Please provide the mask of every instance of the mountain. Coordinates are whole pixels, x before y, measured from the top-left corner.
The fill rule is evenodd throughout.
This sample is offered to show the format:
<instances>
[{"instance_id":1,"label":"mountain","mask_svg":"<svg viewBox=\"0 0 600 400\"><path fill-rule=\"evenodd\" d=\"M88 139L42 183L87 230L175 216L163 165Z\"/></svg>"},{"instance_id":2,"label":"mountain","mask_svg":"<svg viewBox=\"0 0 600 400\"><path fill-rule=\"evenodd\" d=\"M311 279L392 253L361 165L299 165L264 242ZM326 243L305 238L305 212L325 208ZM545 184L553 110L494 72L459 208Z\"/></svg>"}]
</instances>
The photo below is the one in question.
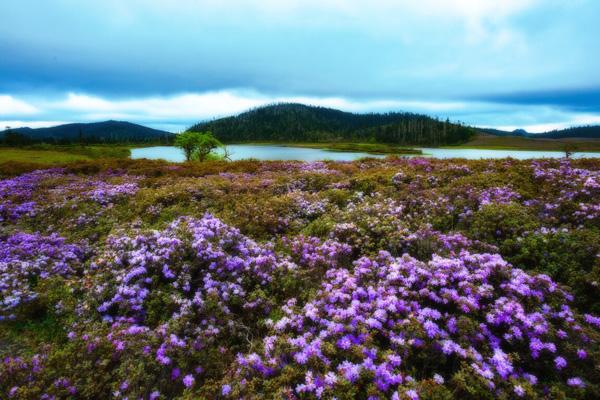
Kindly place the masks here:
<instances>
[{"instance_id":1,"label":"mountain","mask_svg":"<svg viewBox=\"0 0 600 400\"><path fill-rule=\"evenodd\" d=\"M123 121L111 121L91 123L74 123L45 128L18 128L7 130L0 132L1 137L7 137L7 133L12 136L22 136L24 140L32 142L61 143L72 143L76 142L99 143L132 142L138 143L145 142L156 142L167 143L171 141L174 136L173 133L155 129L132 123Z\"/></svg>"},{"instance_id":2,"label":"mountain","mask_svg":"<svg viewBox=\"0 0 600 400\"><path fill-rule=\"evenodd\" d=\"M479 128L478 130L483 133L498 136L516 136L528 138L547 139L585 138L588 139L600 139L600 126L583 126L581 127L575 127L559 130L555 130L542 133L530 133L522 129L518 129L511 132L488 128Z\"/></svg>"},{"instance_id":3,"label":"mountain","mask_svg":"<svg viewBox=\"0 0 600 400\"><path fill-rule=\"evenodd\" d=\"M199 123L191 127L190 131L211 131L216 137L225 142L256 141L293 142L318 142L347 141L392 143L402 145L432 145L457 144L467 142L477 131L463 125L435 119L424 115L409 113L377 113L357 114L329 108L292 103L283 103L256 108L238 115Z\"/></svg>"}]
</instances>

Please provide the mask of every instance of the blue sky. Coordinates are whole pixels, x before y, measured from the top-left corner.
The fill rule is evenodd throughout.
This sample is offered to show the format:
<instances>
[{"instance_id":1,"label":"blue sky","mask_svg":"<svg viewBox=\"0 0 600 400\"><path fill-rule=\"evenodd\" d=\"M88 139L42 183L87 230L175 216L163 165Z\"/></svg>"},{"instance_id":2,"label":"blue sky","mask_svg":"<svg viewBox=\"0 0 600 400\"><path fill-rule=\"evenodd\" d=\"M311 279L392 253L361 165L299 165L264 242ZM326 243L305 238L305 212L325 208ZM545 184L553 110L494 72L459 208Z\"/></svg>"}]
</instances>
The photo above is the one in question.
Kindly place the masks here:
<instances>
[{"instance_id":1,"label":"blue sky","mask_svg":"<svg viewBox=\"0 0 600 400\"><path fill-rule=\"evenodd\" d=\"M124 119L165 129L180 130L200 120L236 113L251 107L285 100L329 106L357 112L403 110L418 112L478 125L513 129L521 126L533 132L575 125L600 124L600 2L595 0L373 0L369 1L313 0L209 0L4 0L0 2L0 123L4 126L47 126L64 122Z\"/></svg>"}]
</instances>

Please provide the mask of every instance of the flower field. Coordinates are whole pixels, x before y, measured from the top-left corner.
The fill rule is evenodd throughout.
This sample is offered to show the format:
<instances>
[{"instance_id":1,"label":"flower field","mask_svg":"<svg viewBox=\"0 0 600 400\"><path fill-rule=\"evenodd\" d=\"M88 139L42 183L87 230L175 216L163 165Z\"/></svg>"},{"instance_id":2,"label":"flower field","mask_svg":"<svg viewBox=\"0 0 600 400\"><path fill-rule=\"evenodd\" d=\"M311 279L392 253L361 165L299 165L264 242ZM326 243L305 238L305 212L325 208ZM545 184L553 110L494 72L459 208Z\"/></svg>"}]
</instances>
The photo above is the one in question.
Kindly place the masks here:
<instances>
[{"instance_id":1,"label":"flower field","mask_svg":"<svg viewBox=\"0 0 600 400\"><path fill-rule=\"evenodd\" d=\"M600 160L483 160L479 161L387 158L344 162L217 162L174 164L145 160L81 161L58 168L35 170L26 165L3 165L0 189L0 398L14 399L430 399L599 399L600 395Z\"/></svg>"}]
</instances>

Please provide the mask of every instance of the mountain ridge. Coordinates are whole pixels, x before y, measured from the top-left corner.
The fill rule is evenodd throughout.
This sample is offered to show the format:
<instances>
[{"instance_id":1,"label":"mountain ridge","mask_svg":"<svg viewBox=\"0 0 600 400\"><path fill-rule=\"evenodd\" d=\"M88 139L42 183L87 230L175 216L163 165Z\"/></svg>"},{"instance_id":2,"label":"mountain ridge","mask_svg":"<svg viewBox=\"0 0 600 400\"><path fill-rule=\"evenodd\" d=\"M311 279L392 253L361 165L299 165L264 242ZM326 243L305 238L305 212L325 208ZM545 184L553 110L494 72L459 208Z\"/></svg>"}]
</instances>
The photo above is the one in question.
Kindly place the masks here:
<instances>
[{"instance_id":1,"label":"mountain ridge","mask_svg":"<svg viewBox=\"0 0 600 400\"><path fill-rule=\"evenodd\" d=\"M530 139L600 139L600 126L582 126L539 133L530 133L523 129L508 131L491 128L481 128L410 112L354 113L331 108L294 103L279 103L258 107L235 115L199 122L187 130L211 131L224 142L248 142L257 141L290 142L376 142L403 145L429 145L433 146L463 144L479 134L507 137L518 137ZM109 120L89 123L72 123L43 128L23 127L0 131L0 139L4 138L7 132L20 135L20 140L26 143L44 142L49 143L113 143L120 142L143 143L157 142L171 144L175 134L126 121Z\"/></svg>"},{"instance_id":2,"label":"mountain ridge","mask_svg":"<svg viewBox=\"0 0 600 400\"><path fill-rule=\"evenodd\" d=\"M0 132L0 134L3 138L8 133L24 135L25 139L35 142L60 143L68 143L82 141L93 143L138 142L169 142L174 135L173 133L156 129L125 121L109 120L105 121L86 123L72 123L42 128L35 128L25 127L8 129Z\"/></svg>"}]
</instances>

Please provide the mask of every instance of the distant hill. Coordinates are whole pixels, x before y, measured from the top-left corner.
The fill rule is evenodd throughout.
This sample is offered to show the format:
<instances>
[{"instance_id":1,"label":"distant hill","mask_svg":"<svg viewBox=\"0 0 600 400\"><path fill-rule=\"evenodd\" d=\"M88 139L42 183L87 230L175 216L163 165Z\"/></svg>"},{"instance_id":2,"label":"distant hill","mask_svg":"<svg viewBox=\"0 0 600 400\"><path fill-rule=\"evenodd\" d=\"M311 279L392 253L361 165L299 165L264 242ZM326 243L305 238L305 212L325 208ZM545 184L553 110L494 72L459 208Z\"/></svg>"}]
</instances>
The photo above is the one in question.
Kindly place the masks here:
<instances>
[{"instance_id":1,"label":"distant hill","mask_svg":"<svg viewBox=\"0 0 600 400\"><path fill-rule=\"evenodd\" d=\"M7 133L23 135L26 140L33 142L62 143L86 142L89 143L113 143L118 142L122 143L129 142L135 143L152 142L160 142L169 143L175 135L172 133L143 126L123 121L111 121L91 123L74 123L45 128L18 128L7 130L0 132L0 137L5 137Z\"/></svg>"},{"instance_id":2,"label":"distant hill","mask_svg":"<svg viewBox=\"0 0 600 400\"><path fill-rule=\"evenodd\" d=\"M582 127L575 127L559 130L555 130L542 133L530 133L522 129L518 129L514 131L507 131L485 128L478 128L480 132L497 136L515 136L528 138L549 139L583 138L590 139L600 139L600 126L584 126Z\"/></svg>"},{"instance_id":3,"label":"distant hill","mask_svg":"<svg viewBox=\"0 0 600 400\"><path fill-rule=\"evenodd\" d=\"M402 145L432 145L459 144L467 141L477 132L469 127L448 121L442 121L424 115L409 113L377 113L357 114L329 108L290 103L263 106L238 115L200 123L190 127L190 131L211 131L216 137L225 142L254 141L299 142L316 142L349 141L391 143Z\"/></svg>"}]
</instances>

